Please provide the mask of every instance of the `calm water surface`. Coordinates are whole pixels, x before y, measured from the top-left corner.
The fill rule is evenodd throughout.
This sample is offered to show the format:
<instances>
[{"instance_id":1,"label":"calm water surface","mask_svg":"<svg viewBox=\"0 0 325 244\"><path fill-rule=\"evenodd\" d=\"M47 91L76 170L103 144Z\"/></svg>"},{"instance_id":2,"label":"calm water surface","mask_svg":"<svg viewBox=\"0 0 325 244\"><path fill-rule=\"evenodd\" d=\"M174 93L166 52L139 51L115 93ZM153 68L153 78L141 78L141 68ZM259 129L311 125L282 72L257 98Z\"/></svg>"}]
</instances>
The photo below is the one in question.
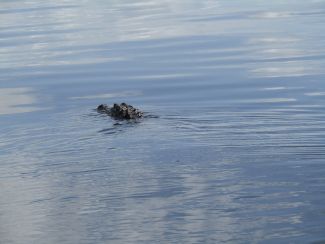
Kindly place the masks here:
<instances>
[{"instance_id":1,"label":"calm water surface","mask_svg":"<svg viewBox=\"0 0 325 244\"><path fill-rule=\"evenodd\" d=\"M80 1L72 0L1 0L0 7L0 244L31 243L304 243L325 243L325 1L288 1L166 0L84 0ZM138 122L118 122L93 111L99 103L124 102L133 104L153 116Z\"/></svg>"}]
</instances>

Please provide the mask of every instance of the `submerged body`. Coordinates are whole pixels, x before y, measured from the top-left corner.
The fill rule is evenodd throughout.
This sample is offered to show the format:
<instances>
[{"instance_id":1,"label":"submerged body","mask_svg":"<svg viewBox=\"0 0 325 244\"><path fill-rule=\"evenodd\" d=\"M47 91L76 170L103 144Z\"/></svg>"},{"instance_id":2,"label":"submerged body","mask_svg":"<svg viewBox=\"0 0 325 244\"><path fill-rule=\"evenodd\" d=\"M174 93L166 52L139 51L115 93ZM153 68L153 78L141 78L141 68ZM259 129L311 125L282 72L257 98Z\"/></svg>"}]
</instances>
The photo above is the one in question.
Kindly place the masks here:
<instances>
[{"instance_id":1,"label":"submerged body","mask_svg":"<svg viewBox=\"0 0 325 244\"><path fill-rule=\"evenodd\" d=\"M114 107L111 107L105 104L102 104L97 107L97 111L101 113L105 113L112 117L116 119L135 119L142 118L143 116L143 112L137 109L132 106L125 103L117 104L116 103L112 106Z\"/></svg>"}]
</instances>

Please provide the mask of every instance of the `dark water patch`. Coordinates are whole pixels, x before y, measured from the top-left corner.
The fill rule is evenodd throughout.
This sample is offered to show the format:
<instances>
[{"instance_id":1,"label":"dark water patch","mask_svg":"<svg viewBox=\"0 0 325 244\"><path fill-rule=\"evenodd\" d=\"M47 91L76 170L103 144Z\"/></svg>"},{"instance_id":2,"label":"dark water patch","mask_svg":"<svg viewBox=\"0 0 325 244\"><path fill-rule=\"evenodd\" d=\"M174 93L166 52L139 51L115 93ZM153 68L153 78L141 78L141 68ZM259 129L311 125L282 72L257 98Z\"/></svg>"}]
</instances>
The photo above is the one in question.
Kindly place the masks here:
<instances>
[{"instance_id":1,"label":"dark water patch","mask_svg":"<svg viewBox=\"0 0 325 244\"><path fill-rule=\"evenodd\" d=\"M67 174L77 175L82 174L82 175L85 174L90 174L95 173L95 174L99 172L100 173L104 171L110 170L106 168L101 168L99 169L92 169L80 171L76 171L68 172Z\"/></svg>"},{"instance_id":2,"label":"dark water patch","mask_svg":"<svg viewBox=\"0 0 325 244\"><path fill-rule=\"evenodd\" d=\"M9 32L2 32L2 35L1 42L5 42L11 39L15 39L23 37L26 38L32 38L34 39L47 36L53 35L57 36L58 35L63 35L69 33L76 33L82 31L82 29L73 29L69 30L63 29L62 30L55 28L57 29L51 30L32 30L22 31L20 30L16 32L11 31ZM26 43L23 43L23 45L26 45Z\"/></svg>"},{"instance_id":3,"label":"dark water patch","mask_svg":"<svg viewBox=\"0 0 325 244\"><path fill-rule=\"evenodd\" d=\"M63 27L69 24L71 22L54 22L50 23L36 23L30 24L26 23L19 25L2 26L1 25L0 30L11 33L12 32L24 31L29 30L38 30L48 28L52 28L56 29L58 27Z\"/></svg>"},{"instance_id":4,"label":"dark water patch","mask_svg":"<svg viewBox=\"0 0 325 244\"><path fill-rule=\"evenodd\" d=\"M103 129L97 132L102 133L109 135L109 134L113 134L121 132L121 130L117 130L117 129L113 127L114 128L109 128Z\"/></svg>"}]
</instances>

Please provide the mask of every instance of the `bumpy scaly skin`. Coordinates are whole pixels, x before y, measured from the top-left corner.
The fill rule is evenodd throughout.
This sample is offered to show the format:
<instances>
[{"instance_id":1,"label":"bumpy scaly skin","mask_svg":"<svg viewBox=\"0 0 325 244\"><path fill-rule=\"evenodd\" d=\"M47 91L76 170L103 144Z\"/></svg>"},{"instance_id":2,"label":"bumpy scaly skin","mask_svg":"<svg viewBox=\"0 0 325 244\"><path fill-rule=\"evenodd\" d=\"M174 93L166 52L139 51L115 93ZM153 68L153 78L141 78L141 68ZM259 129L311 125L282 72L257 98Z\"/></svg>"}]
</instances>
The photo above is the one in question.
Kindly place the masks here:
<instances>
[{"instance_id":1,"label":"bumpy scaly skin","mask_svg":"<svg viewBox=\"0 0 325 244\"><path fill-rule=\"evenodd\" d=\"M142 118L144 113L137 109L132 106L125 103L120 103L122 104L114 104L113 107L111 107L105 104L102 104L97 107L97 111L101 113L105 113L112 117L116 119L133 119Z\"/></svg>"}]
</instances>

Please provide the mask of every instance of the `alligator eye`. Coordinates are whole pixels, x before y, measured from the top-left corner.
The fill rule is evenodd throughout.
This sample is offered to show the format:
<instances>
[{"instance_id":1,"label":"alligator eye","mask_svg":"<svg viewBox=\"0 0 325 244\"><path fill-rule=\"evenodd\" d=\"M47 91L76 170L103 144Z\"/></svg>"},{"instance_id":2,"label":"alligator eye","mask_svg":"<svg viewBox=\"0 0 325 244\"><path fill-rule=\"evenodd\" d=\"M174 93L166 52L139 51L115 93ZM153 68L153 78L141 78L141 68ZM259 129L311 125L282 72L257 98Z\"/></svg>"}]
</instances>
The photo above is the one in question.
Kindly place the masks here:
<instances>
[{"instance_id":1,"label":"alligator eye","mask_svg":"<svg viewBox=\"0 0 325 244\"><path fill-rule=\"evenodd\" d=\"M105 109L105 105L103 104L100 105L96 108L99 110L104 110Z\"/></svg>"}]
</instances>

